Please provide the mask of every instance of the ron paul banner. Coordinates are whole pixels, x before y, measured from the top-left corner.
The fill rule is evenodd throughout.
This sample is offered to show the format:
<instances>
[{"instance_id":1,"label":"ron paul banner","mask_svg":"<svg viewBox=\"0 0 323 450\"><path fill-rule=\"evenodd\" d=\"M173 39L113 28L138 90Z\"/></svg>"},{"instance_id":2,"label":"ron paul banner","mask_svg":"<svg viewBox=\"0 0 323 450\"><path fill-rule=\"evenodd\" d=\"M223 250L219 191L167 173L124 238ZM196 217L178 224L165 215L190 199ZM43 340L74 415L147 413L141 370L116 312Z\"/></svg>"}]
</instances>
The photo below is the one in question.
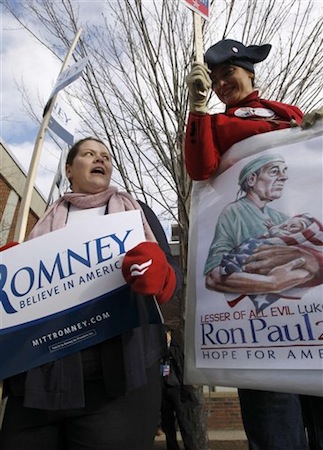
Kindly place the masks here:
<instances>
[{"instance_id":1,"label":"ron paul banner","mask_svg":"<svg viewBox=\"0 0 323 450\"><path fill-rule=\"evenodd\" d=\"M129 288L122 275L121 266L125 252L145 240L140 211L123 212L82 221L11 248L1 253L0 276L0 346L1 350L0 369L0 380L7 377L86 348L141 324L143 319L139 317L135 296L130 295ZM160 323L161 319L158 308L155 303L147 300L147 323Z\"/></svg>"},{"instance_id":2,"label":"ron paul banner","mask_svg":"<svg viewBox=\"0 0 323 450\"><path fill-rule=\"evenodd\" d=\"M192 197L190 231L186 343L186 379L191 384L206 384L322 395L323 339L323 273L322 128L321 123L309 130L295 129L282 130L252 137L234 145L223 157L217 175L204 182L194 182Z\"/></svg>"}]
</instances>

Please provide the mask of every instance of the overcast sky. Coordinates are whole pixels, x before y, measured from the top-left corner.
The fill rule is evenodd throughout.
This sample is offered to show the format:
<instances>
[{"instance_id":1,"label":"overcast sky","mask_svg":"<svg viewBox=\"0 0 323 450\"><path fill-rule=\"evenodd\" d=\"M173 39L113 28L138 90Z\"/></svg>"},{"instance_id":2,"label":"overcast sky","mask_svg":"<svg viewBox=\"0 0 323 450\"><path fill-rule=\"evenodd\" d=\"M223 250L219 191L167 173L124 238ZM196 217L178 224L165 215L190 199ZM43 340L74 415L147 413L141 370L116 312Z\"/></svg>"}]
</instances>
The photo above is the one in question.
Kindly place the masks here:
<instances>
[{"instance_id":1,"label":"overcast sky","mask_svg":"<svg viewBox=\"0 0 323 450\"><path fill-rule=\"evenodd\" d=\"M17 25L3 7L1 13L1 89L2 93L1 100L1 139L15 155L25 170L28 170L30 160L39 126L31 120L23 109L22 96L18 87L24 85L31 101L37 112L38 117L42 118L41 102L45 102L49 95L60 70L60 62L56 59L35 40L30 37L22 28ZM58 153L54 146L46 144L41 158L40 169L40 175L35 182L44 194L48 194L57 163Z\"/></svg>"},{"instance_id":2,"label":"overcast sky","mask_svg":"<svg viewBox=\"0 0 323 450\"><path fill-rule=\"evenodd\" d=\"M57 58L19 25L5 9L0 4L1 38L1 87L2 95L0 99L1 127L0 139L13 154L27 174L39 127L35 121L29 117L23 105L23 100L21 90L23 86L37 116L41 120L43 112L43 106L47 101L57 80L62 64ZM47 138L43 146L35 184L47 201L53 184L59 161L61 151L51 139ZM81 27L82 25L82 18L89 23L94 24L102 19L101 15L105 2L98 0L86 1L82 0L79 15ZM169 222L161 221L167 235L171 235ZM58 96L58 101L62 100L62 90Z\"/></svg>"},{"instance_id":3,"label":"overcast sky","mask_svg":"<svg viewBox=\"0 0 323 450\"><path fill-rule=\"evenodd\" d=\"M1 125L1 140L10 148L27 172L39 126L32 121L24 110L22 96L18 89L24 86L38 118L42 118L42 108L49 96L56 81L61 68L61 62L49 51L27 33L11 16L0 4L1 38L1 89L2 95L0 99ZM46 196L48 195L57 166L60 152L56 145L49 140L44 146L40 163L39 174L36 181L37 185ZM100 0L90 1L83 0L79 3L80 9L80 22L82 26L82 18L93 25L100 20L102 11L105 6L105 2ZM318 15L322 10L321 2L317 2ZM15 4L19 7L20 2L16 0Z\"/></svg>"},{"instance_id":4,"label":"overcast sky","mask_svg":"<svg viewBox=\"0 0 323 450\"><path fill-rule=\"evenodd\" d=\"M1 139L4 143L14 154L24 169L28 171L30 161L39 127L28 115L24 109L22 95L20 91L23 86L40 121L43 113L42 107L47 101L61 69L62 63L51 53L17 23L1 4L1 87L2 95L0 100L1 124ZM47 198L58 163L60 152L56 145L47 139L43 148L36 184ZM93 2L86 1L82 3L87 20L91 18L93 11ZM98 6L103 2L97 1L95 14L100 14Z\"/></svg>"}]
</instances>

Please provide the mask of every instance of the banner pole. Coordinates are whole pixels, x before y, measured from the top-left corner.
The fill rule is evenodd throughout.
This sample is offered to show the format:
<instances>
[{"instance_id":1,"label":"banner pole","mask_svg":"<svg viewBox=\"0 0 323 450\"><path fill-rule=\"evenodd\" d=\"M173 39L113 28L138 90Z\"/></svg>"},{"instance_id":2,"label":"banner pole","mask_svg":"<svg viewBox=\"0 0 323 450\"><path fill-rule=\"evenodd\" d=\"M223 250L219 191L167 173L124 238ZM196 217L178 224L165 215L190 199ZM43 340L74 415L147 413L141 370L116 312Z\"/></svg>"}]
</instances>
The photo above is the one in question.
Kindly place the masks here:
<instances>
[{"instance_id":1,"label":"banner pole","mask_svg":"<svg viewBox=\"0 0 323 450\"><path fill-rule=\"evenodd\" d=\"M194 31L195 55L195 61L198 63L203 64L204 62L204 47L203 43L202 24L202 20L200 14L193 12ZM207 96L207 91L199 91L199 94L205 97Z\"/></svg>"},{"instance_id":2,"label":"banner pole","mask_svg":"<svg viewBox=\"0 0 323 450\"><path fill-rule=\"evenodd\" d=\"M203 37L202 32L202 22L201 15L195 12L193 12L194 31L195 49L195 61L199 63L203 63L204 61Z\"/></svg>"},{"instance_id":3,"label":"banner pole","mask_svg":"<svg viewBox=\"0 0 323 450\"><path fill-rule=\"evenodd\" d=\"M19 243L23 241L25 237L31 200L36 176L43 144L45 136L55 101L58 94L55 94L52 98L44 115L35 143L34 148L24 189L18 214L14 237L14 241ZM62 65L60 72L61 73L66 69L80 36L82 29L79 29L74 39Z\"/></svg>"}]
</instances>

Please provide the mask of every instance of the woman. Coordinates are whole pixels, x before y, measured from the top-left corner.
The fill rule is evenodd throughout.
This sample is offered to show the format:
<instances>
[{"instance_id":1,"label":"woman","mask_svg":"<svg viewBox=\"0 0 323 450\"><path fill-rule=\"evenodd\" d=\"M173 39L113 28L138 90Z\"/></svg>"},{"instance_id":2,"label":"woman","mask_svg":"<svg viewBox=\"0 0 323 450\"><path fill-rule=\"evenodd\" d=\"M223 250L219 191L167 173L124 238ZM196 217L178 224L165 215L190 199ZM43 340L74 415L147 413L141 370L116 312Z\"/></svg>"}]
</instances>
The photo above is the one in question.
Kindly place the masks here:
<instances>
[{"instance_id":1,"label":"woman","mask_svg":"<svg viewBox=\"0 0 323 450\"><path fill-rule=\"evenodd\" d=\"M190 95L190 111L187 126L185 146L186 166L188 172L192 179L197 180L206 179L213 175L218 167L221 157L233 144L246 138L254 135L298 125L302 122L303 114L297 107L273 101L265 100L259 97L258 91L254 89L254 64L263 61L268 55L271 48L269 44L245 47L242 43L230 39L221 41L209 48L205 54L205 61L208 67L194 62L192 70L187 77L187 82ZM221 101L227 106L224 113L211 115L207 114L207 97L206 93L211 87Z\"/></svg>"},{"instance_id":2,"label":"woman","mask_svg":"<svg viewBox=\"0 0 323 450\"><path fill-rule=\"evenodd\" d=\"M271 49L271 45L252 45L247 47L240 42L226 38L210 47L205 54L205 64L194 63L191 71L187 77L187 83L189 91L190 111L187 124L185 146L185 160L187 171L193 180L204 180L215 174L220 162L221 157L233 144L254 135L299 125L306 127L312 125L317 119L322 117L322 109L309 114L304 119L302 112L295 106L262 99L254 88L254 65L266 59ZM304 429L300 397L296 395L243 389L239 389L239 395L243 421L251 450L304 450L309 449ZM258 252L257 259L261 261L261 273L266 273L278 265L277 258L281 258L278 247L272 246L269 256L268 251L262 258L262 252ZM210 115L207 108L208 92L211 87L218 97L225 105L225 113ZM308 397L313 399L311 413L314 418L307 419L306 423L318 423L323 399ZM317 427L309 436L316 435L316 442L311 444L311 449L321 449L323 431ZM286 254L285 264L290 263L291 257ZM252 256L248 260L254 265Z\"/></svg>"},{"instance_id":3,"label":"woman","mask_svg":"<svg viewBox=\"0 0 323 450\"><path fill-rule=\"evenodd\" d=\"M1 435L0 446L1 450L44 450L78 450L82 449L101 450L105 449L122 450L128 449L147 450L151 449L158 423L161 403L160 374L160 361L166 350L165 334L162 325L143 325L99 344L6 380L5 385L8 397ZM146 240L127 252L123 261L122 271L126 281L132 286L131 295L141 317L145 317L149 303L154 302L153 295L160 304L170 300L176 292L180 281L180 276L170 252L164 232L157 218L148 206L135 200L129 194L119 191L110 185L112 169L111 157L105 144L96 138L87 138L78 142L71 148L67 157L66 171L72 190L54 203L36 225L29 238L33 238L92 216L136 209L141 209ZM137 276L131 270L132 264L141 264L148 261L146 273Z\"/></svg>"}]
</instances>

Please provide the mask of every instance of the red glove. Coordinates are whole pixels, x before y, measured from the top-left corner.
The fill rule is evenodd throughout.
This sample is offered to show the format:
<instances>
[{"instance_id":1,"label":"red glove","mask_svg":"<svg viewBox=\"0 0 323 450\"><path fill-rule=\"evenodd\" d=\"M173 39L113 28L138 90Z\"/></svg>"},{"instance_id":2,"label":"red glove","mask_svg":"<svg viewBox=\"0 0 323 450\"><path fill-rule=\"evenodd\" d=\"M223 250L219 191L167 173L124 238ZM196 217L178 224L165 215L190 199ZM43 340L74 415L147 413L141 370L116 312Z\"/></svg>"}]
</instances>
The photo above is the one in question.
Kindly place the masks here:
<instances>
[{"instance_id":1,"label":"red glove","mask_svg":"<svg viewBox=\"0 0 323 450\"><path fill-rule=\"evenodd\" d=\"M174 270L168 262L166 256L157 243L151 242L142 242L126 253L123 261L122 270L123 275L128 284L131 285L134 291L143 295L155 295L159 304L166 303L172 296L174 292L176 284L176 276Z\"/></svg>"},{"instance_id":2,"label":"red glove","mask_svg":"<svg viewBox=\"0 0 323 450\"><path fill-rule=\"evenodd\" d=\"M17 242L12 242L8 243L5 245L1 247L0 248L0 252L4 251L14 246L20 244Z\"/></svg>"}]
</instances>

